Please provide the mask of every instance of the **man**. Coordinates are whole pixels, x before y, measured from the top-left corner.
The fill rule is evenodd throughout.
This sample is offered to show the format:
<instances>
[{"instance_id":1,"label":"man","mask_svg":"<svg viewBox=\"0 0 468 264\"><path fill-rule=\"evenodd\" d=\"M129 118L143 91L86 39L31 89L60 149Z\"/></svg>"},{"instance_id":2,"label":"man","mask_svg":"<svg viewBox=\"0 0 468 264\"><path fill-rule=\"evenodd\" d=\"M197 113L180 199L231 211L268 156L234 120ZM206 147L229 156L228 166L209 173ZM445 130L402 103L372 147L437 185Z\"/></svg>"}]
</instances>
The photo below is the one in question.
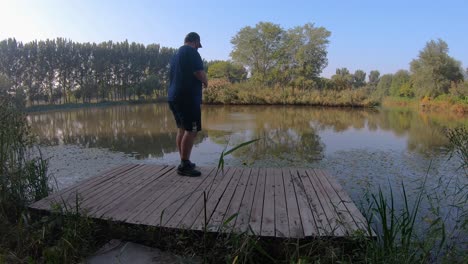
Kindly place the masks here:
<instances>
[{"instance_id":1,"label":"man","mask_svg":"<svg viewBox=\"0 0 468 264\"><path fill-rule=\"evenodd\" d=\"M200 36L194 32L190 32L185 38L184 45L180 47L172 59L170 65L170 83L168 97L169 106L174 116L178 129L176 141L177 147L181 158L181 162L177 169L178 174L193 177L200 176L201 172L197 170L195 164L190 161L190 157L192 149L197 132L201 130L201 112L202 90L202 84L207 87L208 83L202 60L197 49L202 47L200 40Z\"/></svg>"}]
</instances>

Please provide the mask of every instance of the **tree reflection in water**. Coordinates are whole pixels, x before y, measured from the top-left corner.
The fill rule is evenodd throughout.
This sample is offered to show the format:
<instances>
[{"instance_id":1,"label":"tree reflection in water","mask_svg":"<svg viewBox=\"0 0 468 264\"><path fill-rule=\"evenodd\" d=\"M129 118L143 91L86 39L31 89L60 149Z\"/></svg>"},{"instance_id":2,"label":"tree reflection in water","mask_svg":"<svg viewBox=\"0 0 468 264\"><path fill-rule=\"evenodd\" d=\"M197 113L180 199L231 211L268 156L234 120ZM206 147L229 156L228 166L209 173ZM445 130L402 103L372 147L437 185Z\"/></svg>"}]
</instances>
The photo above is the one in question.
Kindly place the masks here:
<instances>
[{"instance_id":1,"label":"tree reflection in water","mask_svg":"<svg viewBox=\"0 0 468 264\"><path fill-rule=\"evenodd\" d=\"M320 137L322 131L329 130L337 134L351 130L378 133L385 131L391 132L397 137L407 137L407 150L417 153L427 155L444 147L448 143L442 128L468 123L467 118L461 118L423 114L408 110L332 108L322 108L299 106L203 106L202 114L203 132L197 137L195 147L203 148L207 139L224 148L225 144L235 145L256 138L264 139L235 153L233 157L247 161L263 160L284 165L308 164L323 158L327 146ZM51 145L68 144L109 149L135 155L138 159L161 158L166 153L176 152L175 139L177 131L171 113L166 104L145 104L69 110L30 114L29 119L33 130L38 136L41 144ZM329 146L334 142L327 142ZM350 141L356 140L349 137ZM339 149L340 145L333 148Z\"/></svg>"}]
</instances>

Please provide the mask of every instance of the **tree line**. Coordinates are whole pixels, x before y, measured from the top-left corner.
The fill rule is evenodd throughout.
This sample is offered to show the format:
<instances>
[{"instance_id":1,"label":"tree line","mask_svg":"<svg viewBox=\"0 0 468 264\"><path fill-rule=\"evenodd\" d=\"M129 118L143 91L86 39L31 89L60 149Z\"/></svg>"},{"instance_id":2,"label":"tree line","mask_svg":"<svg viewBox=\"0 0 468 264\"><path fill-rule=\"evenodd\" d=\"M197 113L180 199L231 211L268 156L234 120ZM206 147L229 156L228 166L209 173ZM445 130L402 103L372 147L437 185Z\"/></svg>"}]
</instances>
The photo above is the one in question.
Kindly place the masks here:
<instances>
[{"instance_id":1,"label":"tree line","mask_svg":"<svg viewBox=\"0 0 468 264\"><path fill-rule=\"evenodd\" d=\"M377 69L368 73L357 69L353 74L345 67L336 69L336 73L330 78L320 77L321 72L328 65L327 48L331 32L323 27L318 27L310 23L285 30L279 25L268 22L260 22L253 27L247 26L241 29L232 39L233 48L230 61L204 61L209 78L226 80L231 83L248 82L253 86L272 87L285 87L303 90L328 90L343 91L363 88L368 89L369 93L380 97L389 96L424 98L450 94L465 100L468 95L468 84L465 80L468 70L463 70L460 62L448 55L448 44L441 39L429 41L416 58L411 61L409 70L400 70L395 73L381 75ZM33 41L24 44L13 39L7 39L0 42L0 90L25 98L32 104L39 102L52 103L89 102L94 99L98 101L152 98L156 95L164 95L167 89L169 61L177 50L155 44L145 45L137 43L122 42L80 43L61 38L51 40Z\"/></svg>"},{"instance_id":2,"label":"tree line","mask_svg":"<svg viewBox=\"0 0 468 264\"><path fill-rule=\"evenodd\" d=\"M164 91L167 81L168 64L176 49L163 47L158 44L143 45L138 43L125 41L121 42L79 43L62 38L52 40L38 41L32 41L24 44L13 39L7 39L0 42L0 84L5 92L19 96L23 95L32 104L39 102L51 103L90 102L93 98L100 101L111 100L126 100L143 96L150 96L159 91Z\"/></svg>"},{"instance_id":3,"label":"tree line","mask_svg":"<svg viewBox=\"0 0 468 264\"><path fill-rule=\"evenodd\" d=\"M273 87L277 86L297 88L305 90L335 90L339 91L366 88L373 94L379 97L389 96L404 97L433 98L447 93L465 99L468 95L468 83L464 80L468 74L468 69L464 70L460 62L448 55L448 44L441 39L429 41L416 58L410 62L410 70L400 70L395 73L381 75L378 70L371 70L368 75L362 70L356 70L353 74L345 67L336 69L336 73L329 79L318 76L328 64L327 57L327 47L331 33L323 27L315 27L312 23L286 30L275 24L268 22L260 22L254 27L247 26L241 29L232 39L233 49L230 61L217 61L208 63L208 77L213 78L225 78L233 83L246 80L247 72L250 76L249 81L265 87Z\"/></svg>"}]
</instances>

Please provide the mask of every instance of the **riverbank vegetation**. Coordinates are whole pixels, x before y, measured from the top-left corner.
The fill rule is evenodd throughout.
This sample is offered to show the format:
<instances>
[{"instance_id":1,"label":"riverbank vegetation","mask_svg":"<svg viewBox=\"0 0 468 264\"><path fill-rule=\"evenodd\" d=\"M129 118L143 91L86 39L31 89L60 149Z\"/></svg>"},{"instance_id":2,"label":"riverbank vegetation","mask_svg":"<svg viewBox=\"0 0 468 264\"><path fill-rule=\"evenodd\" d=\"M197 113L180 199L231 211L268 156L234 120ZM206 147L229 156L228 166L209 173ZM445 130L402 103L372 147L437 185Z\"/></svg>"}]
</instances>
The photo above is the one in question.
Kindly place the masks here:
<instances>
[{"instance_id":1,"label":"riverbank vegetation","mask_svg":"<svg viewBox=\"0 0 468 264\"><path fill-rule=\"evenodd\" d=\"M390 96L398 102L408 101L427 110L449 110L466 114L468 102L468 91L467 70L462 68L461 63L448 55L448 44L441 39L428 41L426 45L410 63L410 70L403 69L393 73L382 74L376 69L367 73L362 70L351 72L345 67L336 69L336 74L328 78L320 77L321 72L328 64L327 49L331 32L323 27L318 27L311 23L287 29L271 22L261 22L253 26L243 27L232 39L231 61L204 61L210 80L210 87L205 90L204 102L216 104L290 104L332 106L372 106L394 100L384 99ZM78 43L66 39L58 39L24 43L11 39L0 41L0 84L9 92L29 106L40 104L62 104L119 101L140 101L151 100L165 96L168 85L168 63L177 49L162 47L158 44L145 45L127 42Z\"/></svg>"},{"instance_id":2,"label":"riverbank vegetation","mask_svg":"<svg viewBox=\"0 0 468 264\"><path fill-rule=\"evenodd\" d=\"M8 95L0 94L0 101L0 248L0 263L69 263L78 262L84 254L90 254L89 250L99 241L92 236L97 230L90 225L91 221L71 212L65 215L61 214L55 214L44 217L32 214L28 209L28 205L45 197L51 193L51 180L47 170L49 162L33 152L35 145L35 137L31 133L24 115L21 111L21 105L16 105Z\"/></svg>"}]
</instances>

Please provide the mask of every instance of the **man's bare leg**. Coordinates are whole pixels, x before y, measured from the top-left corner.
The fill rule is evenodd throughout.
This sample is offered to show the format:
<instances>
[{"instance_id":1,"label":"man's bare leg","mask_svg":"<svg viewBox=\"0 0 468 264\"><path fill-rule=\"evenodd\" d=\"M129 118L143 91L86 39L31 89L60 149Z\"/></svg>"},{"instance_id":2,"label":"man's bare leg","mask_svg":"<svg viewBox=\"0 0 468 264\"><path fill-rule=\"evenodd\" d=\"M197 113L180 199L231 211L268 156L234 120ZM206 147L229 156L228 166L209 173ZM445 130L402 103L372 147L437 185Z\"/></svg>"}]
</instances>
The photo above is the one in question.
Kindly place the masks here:
<instances>
[{"instance_id":1,"label":"man's bare leg","mask_svg":"<svg viewBox=\"0 0 468 264\"><path fill-rule=\"evenodd\" d=\"M183 128L179 128L177 133L176 142L177 147L181 160L182 158L182 150L181 152L182 139L184 135L185 131Z\"/></svg>"},{"instance_id":2,"label":"man's bare leg","mask_svg":"<svg viewBox=\"0 0 468 264\"><path fill-rule=\"evenodd\" d=\"M195 139L197 132L184 131L183 138L182 136L180 148L181 160L190 160L191 153L192 149Z\"/></svg>"}]
</instances>

